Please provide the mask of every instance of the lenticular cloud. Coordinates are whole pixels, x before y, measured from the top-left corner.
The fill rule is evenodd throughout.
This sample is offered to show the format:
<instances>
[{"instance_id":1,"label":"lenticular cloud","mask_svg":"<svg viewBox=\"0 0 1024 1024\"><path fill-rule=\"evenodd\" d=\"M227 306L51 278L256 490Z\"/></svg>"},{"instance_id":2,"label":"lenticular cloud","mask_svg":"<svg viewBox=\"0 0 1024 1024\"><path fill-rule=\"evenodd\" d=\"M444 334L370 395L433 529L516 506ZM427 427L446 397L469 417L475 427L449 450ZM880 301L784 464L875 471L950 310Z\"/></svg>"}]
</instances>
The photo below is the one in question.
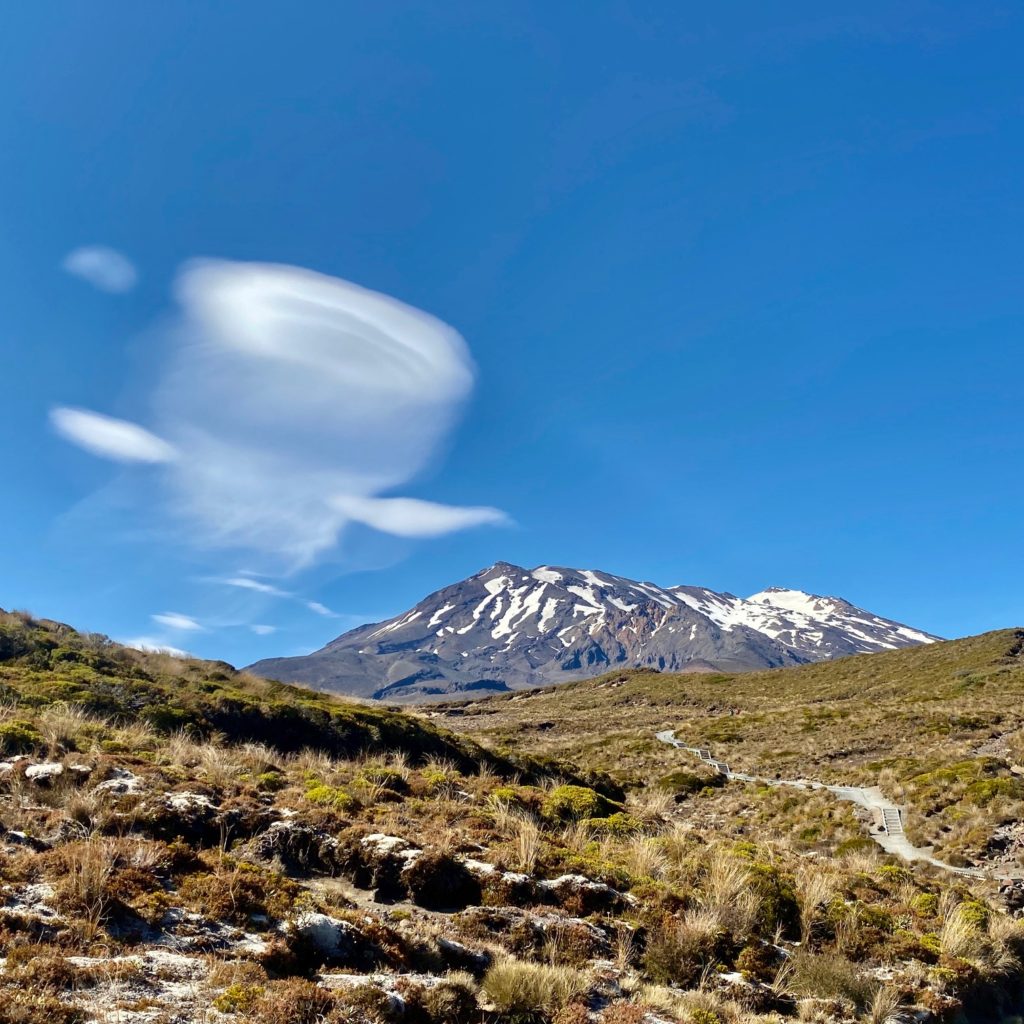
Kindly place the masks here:
<instances>
[{"instance_id":1,"label":"lenticular cloud","mask_svg":"<svg viewBox=\"0 0 1024 1024\"><path fill-rule=\"evenodd\" d=\"M346 511L405 483L426 466L444 440L473 384L473 365L461 335L441 321L389 297L328 276L289 266L206 261L186 265L176 284L182 314L173 335L174 351L154 394L154 431L172 445L178 457L164 466L171 510L189 525L190 538L205 546L244 548L280 556L293 568L307 564L335 544L346 521L358 520L402 536L437 534L439 523L450 523L450 530L503 518L495 509L443 516L432 503L408 503L398 529L389 530L389 516L352 515ZM431 520L419 531L408 521L420 508Z\"/></svg>"}]
</instances>

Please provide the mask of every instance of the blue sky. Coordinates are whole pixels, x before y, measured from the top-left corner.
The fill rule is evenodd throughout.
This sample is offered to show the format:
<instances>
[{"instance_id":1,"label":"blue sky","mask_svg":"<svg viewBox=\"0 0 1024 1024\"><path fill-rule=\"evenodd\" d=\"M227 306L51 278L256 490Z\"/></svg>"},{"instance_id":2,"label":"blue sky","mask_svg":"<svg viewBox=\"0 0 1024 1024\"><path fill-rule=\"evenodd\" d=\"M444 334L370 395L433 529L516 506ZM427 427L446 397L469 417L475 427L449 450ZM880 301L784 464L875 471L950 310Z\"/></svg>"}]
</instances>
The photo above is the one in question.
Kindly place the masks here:
<instances>
[{"instance_id":1,"label":"blue sky","mask_svg":"<svg viewBox=\"0 0 1024 1024\"><path fill-rule=\"evenodd\" d=\"M0 390L5 451L0 499L0 602L125 639L144 638L239 663L312 649L356 623L394 614L433 589L499 560L591 567L670 585L687 582L745 595L773 584L832 594L945 636L1024 622L1020 551L1024 406L1021 401L1023 13L1017 5L920 3L683 5L672 3L262 3L52 3L9 8L0 39ZM340 321L379 300L332 278L389 296L380 308L399 320L400 361L386 336L357 370L324 353ZM245 348L258 334L285 364ZM324 336L304 334L300 300Z\"/></svg>"}]
</instances>

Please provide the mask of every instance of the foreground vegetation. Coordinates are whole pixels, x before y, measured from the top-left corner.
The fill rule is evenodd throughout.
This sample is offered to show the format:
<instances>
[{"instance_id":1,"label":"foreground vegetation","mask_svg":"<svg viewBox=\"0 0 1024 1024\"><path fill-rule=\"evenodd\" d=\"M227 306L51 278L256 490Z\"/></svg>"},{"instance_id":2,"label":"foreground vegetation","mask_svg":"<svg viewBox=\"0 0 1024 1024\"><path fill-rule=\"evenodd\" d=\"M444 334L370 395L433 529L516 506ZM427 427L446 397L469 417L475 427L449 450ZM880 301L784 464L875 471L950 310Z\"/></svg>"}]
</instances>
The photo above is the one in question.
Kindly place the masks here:
<instances>
[{"instance_id":1,"label":"foreground vegetation","mask_svg":"<svg viewBox=\"0 0 1024 1024\"><path fill-rule=\"evenodd\" d=\"M489 750L424 718L338 700L235 673L229 666L139 653L28 616L0 616L2 831L0 835L0 1020L54 1024L198 1021L341 1024L408 1021L417 1024L620 1024L896 1020L912 1007L937 1019L999 1020L1020 1001L1023 928L986 884L907 869L875 852L849 806L809 793L795 810L786 794L722 786L714 775L648 747L646 709L627 727L618 700L646 677L602 683L609 716L623 716L608 753L577 717L572 740L550 741L563 716L530 719L523 709L545 705L546 695L441 713L494 742L518 714L524 740L516 753ZM565 688L570 716L587 691ZM639 690L633 713L661 695ZM571 752L580 764L553 759L554 752Z\"/></svg>"}]
</instances>

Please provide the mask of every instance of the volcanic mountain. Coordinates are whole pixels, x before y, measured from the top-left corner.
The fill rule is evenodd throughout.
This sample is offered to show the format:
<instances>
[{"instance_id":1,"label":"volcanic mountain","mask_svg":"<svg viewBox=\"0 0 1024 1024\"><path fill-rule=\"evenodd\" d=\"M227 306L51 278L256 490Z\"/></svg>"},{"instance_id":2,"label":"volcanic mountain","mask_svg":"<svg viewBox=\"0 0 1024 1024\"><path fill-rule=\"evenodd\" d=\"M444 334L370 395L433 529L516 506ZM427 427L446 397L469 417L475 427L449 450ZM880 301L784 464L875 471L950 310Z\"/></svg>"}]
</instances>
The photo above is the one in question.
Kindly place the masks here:
<instances>
[{"instance_id":1,"label":"volcanic mountain","mask_svg":"<svg viewBox=\"0 0 1024 1024\"><path fill-rule=\"evenodd\" d=\"M307 656L263 660L249 667L253 672L285 681L302 682L320 689L391 701L416 701L466 692L493 692L555 683L599 674L617 667L643 667L677 671L733 671L787 666L932 642L939 638L863 610L844 600L774 587L745 598L691 586L662 587L597 571L543 566L531 570L501 562L432 594L410 610L387 621L359 626Z\"/></svg>"}]
</instances>

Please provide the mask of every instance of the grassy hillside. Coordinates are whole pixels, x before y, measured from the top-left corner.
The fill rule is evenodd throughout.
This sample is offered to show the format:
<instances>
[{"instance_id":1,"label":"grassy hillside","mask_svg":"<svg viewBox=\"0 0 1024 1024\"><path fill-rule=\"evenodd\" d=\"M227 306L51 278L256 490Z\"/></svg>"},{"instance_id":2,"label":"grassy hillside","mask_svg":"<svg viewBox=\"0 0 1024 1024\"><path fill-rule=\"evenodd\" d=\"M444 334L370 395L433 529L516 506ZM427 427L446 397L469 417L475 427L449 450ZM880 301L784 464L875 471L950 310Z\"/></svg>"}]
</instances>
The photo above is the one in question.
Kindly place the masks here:
<instances>
[{"instance_id":1,"label":"grassy hillside","mask_svg":"<svg viewBox=\"0 0 1024 1024\"><path fill-rule=\"evenodd\" d=\"M618 672L595 680L440 708L453 725L498 749L513 747L540 753L556 751L583 764L609 772L626 785L663 774L680 765L680 755L654 740L654 732L670 727L691 745L705 746L736 769L763 776L808 777L827 782L880 785L889 796L908 807L908 831L919 842L934 843L939 851L962 863L985 859L992 838L1024 817L1024 781L1018 768L1024 761L1024 630L1003 630L961 640L780 670L729 675ZM1015 854L1024 855L1023 836Z\"/></svg>"},{"instance_id":2,"label":"grassy hillside","mask_svg":"<svg viewBox=\"0 0 1024 1024\"><path fill-rule=\"evenodd\" d=\"M1024 1004L1024 928L989 884L905 868L867 844L855 814L816 793L789 807L782 793L736 792L705 771L662 759L646 742L649 722L679 715L665 678L639 676L561 689L571 727L547 693L474 707L445 723L516 741L493 753L431 719L338 700L236 672L228 665L145 654L23 615L0 616L0 1020L26 1024L244 1024L746 1024L883 1022L913 1006L919 1019L997 1021ZM711 723L711 711L687 697L686 715ZM602 723L616 727L609 751L599 746ZM591 769L597 764L616 771L626 787ZM571 747L580 765L561 757Z\"/></svg>"},{"instance_id":3,"label":"grassy hillside","mask_svg":"<svg viewBox=\"0 0 1024 1024\"><path fill-rule=\"evenodd\" d=\"M530 757L497 756L468 739L421 719L368 702L357 702L239 672L227 664L130 649L97 634L83 634L64 624L0 610L0 699L7 707L0 728L0 751L9 754L29 753L54 743L51 734L40 734L39 724L73 709L104 723L84 728L79 736L62 737L60 742L94 744L111 751L116 748L118 730L133 726L161 737L183 733L196 740L213 738L228 743L268 743L284 754L316 749L338 757L402 750L416 762L438 757L450 760L459 768L474 769L482 763L495 772L539 777L551 768Z\"/></svg>"}]
</instances>

